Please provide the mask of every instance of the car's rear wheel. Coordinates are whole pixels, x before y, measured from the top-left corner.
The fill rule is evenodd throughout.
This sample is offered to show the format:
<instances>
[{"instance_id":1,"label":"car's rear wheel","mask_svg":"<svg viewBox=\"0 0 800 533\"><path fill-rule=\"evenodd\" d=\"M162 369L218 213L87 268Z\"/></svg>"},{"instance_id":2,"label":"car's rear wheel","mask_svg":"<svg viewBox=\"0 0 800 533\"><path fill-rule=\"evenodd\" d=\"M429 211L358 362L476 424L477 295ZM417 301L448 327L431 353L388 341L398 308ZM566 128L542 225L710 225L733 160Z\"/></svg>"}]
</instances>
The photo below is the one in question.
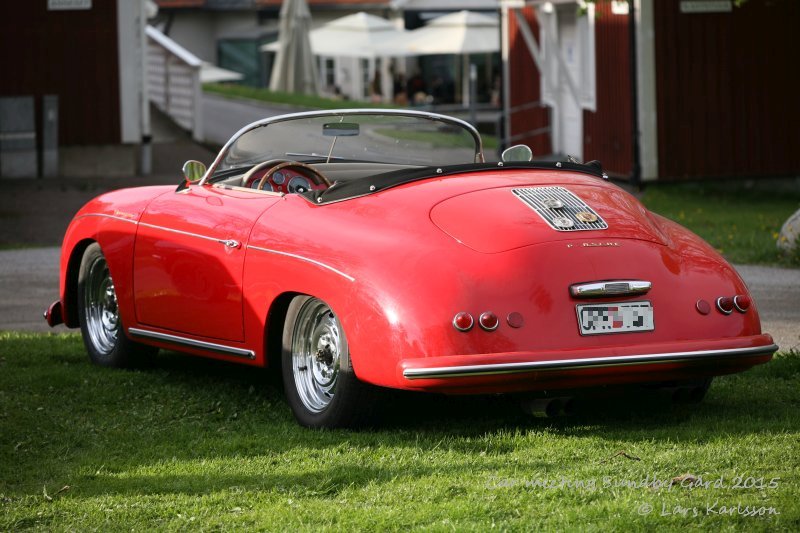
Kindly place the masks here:
<instances>
[{"instance_id":1,"label":"car's rear wheel","mask_svg":"<svg viewBox=\"0 0 800 533\"><path fill-rule=\"evenodd\" d=\"M344 330L334 311L322 300L307 296L297 296L289 305L285 322L283 338L282 372L286 397L294 416L301 425L317 428L351 427L360 425L366 421L374 405L369 399L374 395L374 388L359 381L349 363L349 350Z\"/></svg>"},{"instance_id":2,"label":"car's rear wheel","mask_svg":"<svg viewBox=\"0 0 800 533\"><path fill-rule=\"evenodd\" d=\"M131 341L126 337L120 318L116 291L107 262L98 243L93 243L86 248L81 262L78 279L78 292L77 297L79 321L83 340L91 361L98 365L114 367L125 367L144 364L150 361L158 349Z\"/></svg>"}]
</instances>

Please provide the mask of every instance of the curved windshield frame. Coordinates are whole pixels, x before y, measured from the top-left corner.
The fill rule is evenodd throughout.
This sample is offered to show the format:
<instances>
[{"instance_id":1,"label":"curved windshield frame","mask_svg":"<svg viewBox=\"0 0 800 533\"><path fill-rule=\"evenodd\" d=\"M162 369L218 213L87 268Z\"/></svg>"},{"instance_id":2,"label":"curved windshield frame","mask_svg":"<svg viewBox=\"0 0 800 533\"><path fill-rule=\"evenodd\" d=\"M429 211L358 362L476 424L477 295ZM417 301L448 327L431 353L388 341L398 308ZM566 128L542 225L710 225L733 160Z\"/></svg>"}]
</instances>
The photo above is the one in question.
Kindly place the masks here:
<instances>
[{"instance_id":1,"label":"curved windshield frame","mask_svg":"<svg viewBox=\"0 0 800 533\"><path fill-rule=\"evenodd\" d=\"M382 109L351 109L310 112L279 116L252 123L241 130L225 145L204 177L202 183L217 173L239 168L248 168L258 163L274 159L287 159L309 163L330 162L362 162L428 166L438 166L482 162L483 156L480 136L473 126L461 120L428 112Z\"/></svg>"}]
</instances>

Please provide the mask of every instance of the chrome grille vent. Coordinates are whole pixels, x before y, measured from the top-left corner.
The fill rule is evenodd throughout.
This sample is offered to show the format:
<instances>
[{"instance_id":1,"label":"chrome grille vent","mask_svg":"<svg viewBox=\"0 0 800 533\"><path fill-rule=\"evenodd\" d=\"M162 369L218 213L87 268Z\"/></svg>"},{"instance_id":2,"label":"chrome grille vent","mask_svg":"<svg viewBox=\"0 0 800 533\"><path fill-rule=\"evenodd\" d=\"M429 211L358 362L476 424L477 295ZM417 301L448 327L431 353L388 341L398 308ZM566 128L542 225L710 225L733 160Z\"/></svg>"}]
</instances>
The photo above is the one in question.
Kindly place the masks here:
<instances>
[{"instance_id":1,"label":"chrome grille vent","mask_svg":"<svg viewBox=\"0 0 800 533\"><path fill-rule=\"evenodd\" d=\"M627 294L630 289L630 285L627 283L606 283L605 287L607 295L616 295Z\"/></svg>"},{"instance_id":2,"label":"chrome grille vent","mask_svg":"<svg viewBox=\"0 0 800 533\"><path fill-rule=\"evenodd\" d=\"M544 219L550 226L558 231L578 231L607 229L608 225L596 212L577 196L563 187L552 186L554 187L533 187L512 189L512 193Z\"/></svg>"}]
</instances>

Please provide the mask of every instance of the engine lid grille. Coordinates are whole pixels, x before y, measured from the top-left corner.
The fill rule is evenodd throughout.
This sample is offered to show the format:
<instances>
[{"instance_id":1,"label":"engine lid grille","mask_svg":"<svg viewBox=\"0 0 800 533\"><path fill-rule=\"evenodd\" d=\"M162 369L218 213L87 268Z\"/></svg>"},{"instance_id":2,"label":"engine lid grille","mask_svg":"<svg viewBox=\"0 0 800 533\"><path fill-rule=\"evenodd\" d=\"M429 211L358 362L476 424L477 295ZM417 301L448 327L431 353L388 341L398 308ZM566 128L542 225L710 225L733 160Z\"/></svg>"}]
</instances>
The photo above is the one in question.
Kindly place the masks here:
<instances>
[{"instance_id":1,"label":"engine lid grille","mask_svg":"<svg viewBox=\"0 0 800 533\"><path fill-rule=\"evenodd\" d=\"M602 217L577 196L565 188L556 186L549 187L529 187L512 189L512 193L541 217L554 229L558 231L572 231L603 230L609 227Z\"/></svg>"}]
</instances>

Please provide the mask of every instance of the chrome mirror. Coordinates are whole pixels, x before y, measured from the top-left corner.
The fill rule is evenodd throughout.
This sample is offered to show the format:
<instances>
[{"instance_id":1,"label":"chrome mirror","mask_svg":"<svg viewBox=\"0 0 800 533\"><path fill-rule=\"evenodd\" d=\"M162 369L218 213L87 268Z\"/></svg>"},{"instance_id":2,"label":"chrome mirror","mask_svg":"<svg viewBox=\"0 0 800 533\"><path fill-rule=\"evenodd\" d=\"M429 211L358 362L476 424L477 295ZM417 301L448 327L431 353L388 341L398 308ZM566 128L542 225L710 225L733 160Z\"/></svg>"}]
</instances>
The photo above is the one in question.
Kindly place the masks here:
<instances>
[{"instance_id":1,"label":"chrome mirror","mask_svg":"<svg viewBox=\"0 0 800 533\"><path fill-rule=\"evenodd\" d=\"M533 154L531 149L525 145L515 145L504 150L501 157L503 162L528 162L532 160Z\"/></svg>"},{"instance_id":2,"label":"chrome mirror","mask_svg":"<svg viewBox=\"0 0 800 533\"><path fill-rule=\"evenodd\" d=\"M204 163L194 160L189 160L184 163L182 170L184 176L188 182L193 183L199 181L205 174L207 169Z\"/></svg>"}]
</instances>

